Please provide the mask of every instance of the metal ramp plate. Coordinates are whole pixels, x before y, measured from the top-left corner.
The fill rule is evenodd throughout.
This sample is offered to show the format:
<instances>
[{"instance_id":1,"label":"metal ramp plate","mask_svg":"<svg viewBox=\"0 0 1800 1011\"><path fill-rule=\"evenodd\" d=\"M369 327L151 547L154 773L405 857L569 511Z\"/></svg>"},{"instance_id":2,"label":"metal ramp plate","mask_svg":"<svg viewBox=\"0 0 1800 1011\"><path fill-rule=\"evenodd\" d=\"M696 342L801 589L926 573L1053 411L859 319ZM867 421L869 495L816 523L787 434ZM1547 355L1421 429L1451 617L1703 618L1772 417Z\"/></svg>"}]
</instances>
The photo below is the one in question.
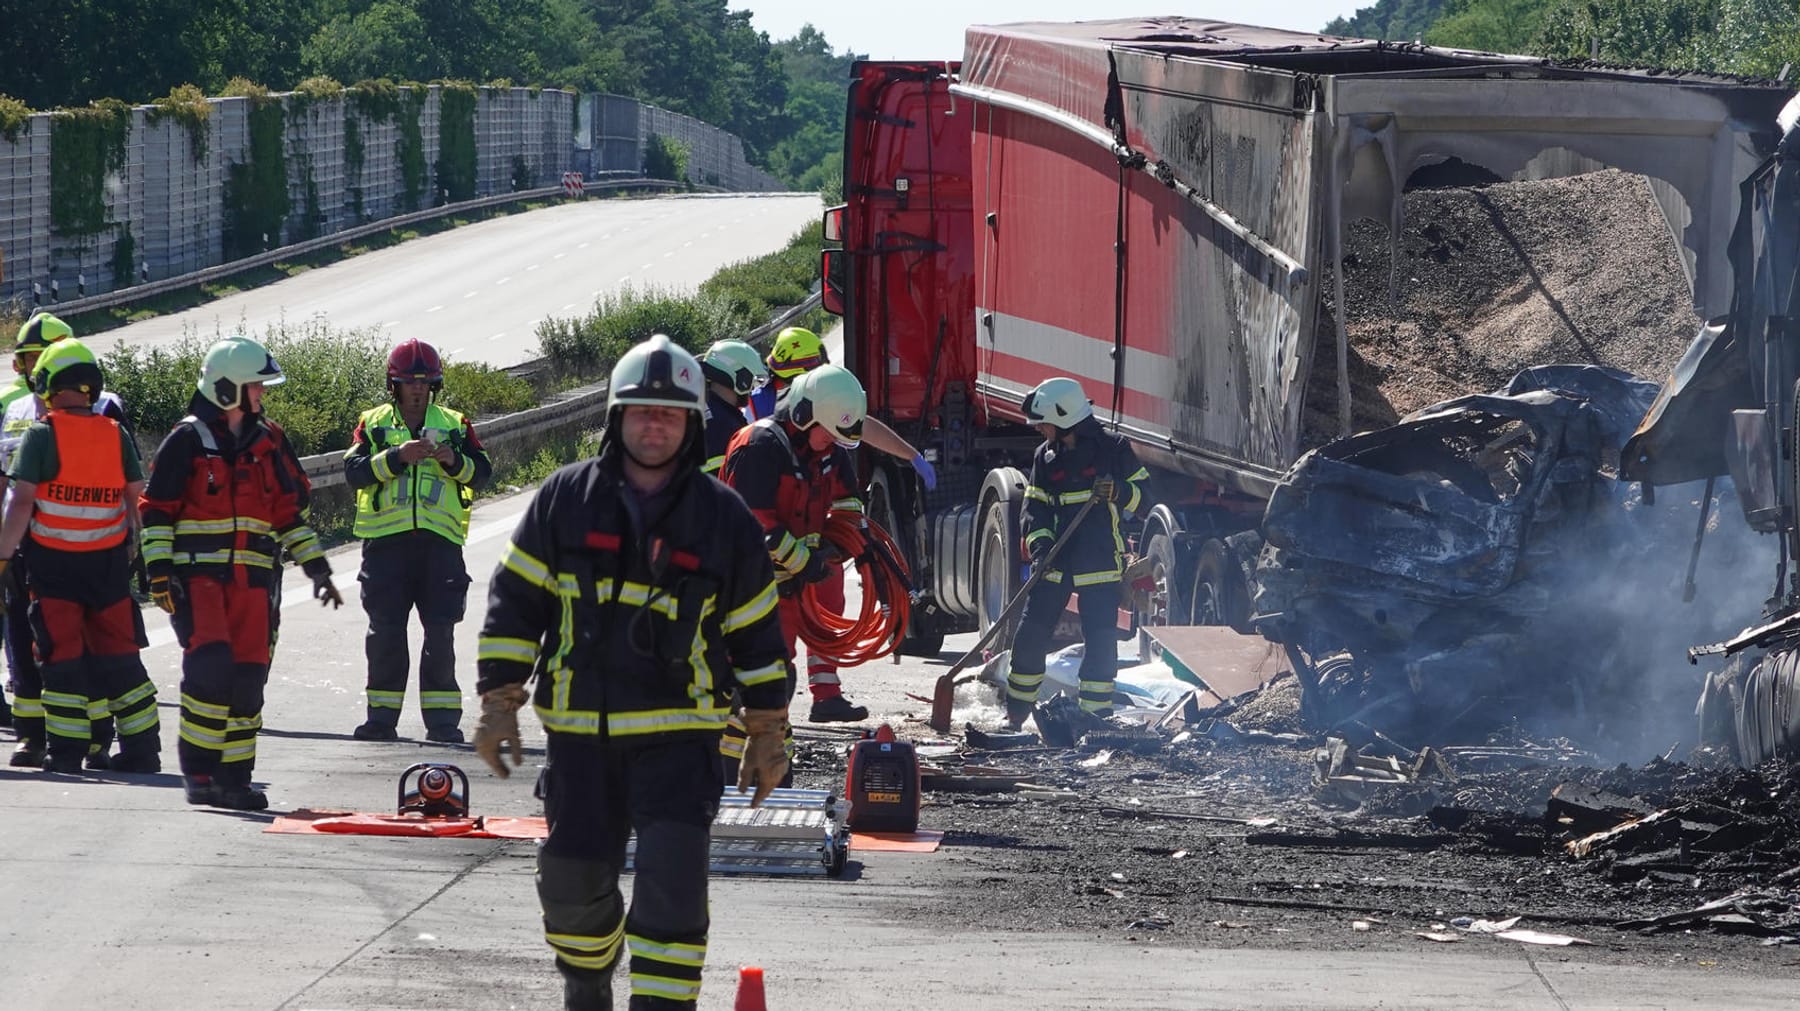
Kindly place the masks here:
<instances>
[{"instance_id":1,"label":"metal ramp plate","mask_svg":"<svg viewBox=\"0 0 1800 1011\"><path fill-rule=\"evenodd\" d=\"M827 790L776 789L759 809L750 807L750 796L729 786L722 796L719 811L711 831L711 870L713 874L796 876L838 876L846 864L850 832L847 825L848 804ZM628 867L635 858L635 834L628 847Z\"/></svg>"}]
</instances>

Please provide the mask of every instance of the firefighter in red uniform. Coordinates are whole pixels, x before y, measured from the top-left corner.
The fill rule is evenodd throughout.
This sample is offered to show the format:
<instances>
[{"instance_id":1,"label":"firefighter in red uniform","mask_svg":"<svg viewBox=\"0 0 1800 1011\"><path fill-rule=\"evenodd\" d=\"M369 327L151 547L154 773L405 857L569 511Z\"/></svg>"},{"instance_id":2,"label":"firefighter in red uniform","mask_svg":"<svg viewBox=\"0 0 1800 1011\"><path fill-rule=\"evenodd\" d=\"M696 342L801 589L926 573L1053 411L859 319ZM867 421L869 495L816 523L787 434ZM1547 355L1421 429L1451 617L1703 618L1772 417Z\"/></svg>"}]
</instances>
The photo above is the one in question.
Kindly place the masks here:
<instances>
[{"instance_id":1,"label":"firefighter in red uniform","mask_svg":"<svg viewBox=\"0 0 1800 1011\"><path fill-rule=\"evenodd\" d=\"M160 772L160 735L155 693L138 653L145 640L139 608L131 596L132 560L139 523L136 501L145 484L135 446L116 421L93 412L104 380L94 355L77 340L67 337L43 353L31 372L31 388L51 412L28 429L12 463L13 493L0 534L0 569L25 540L30 621L41 678L48 751L43 766L51 772L79 774L88 755L91 734L88 698L106 699L120 738L121 752L109 762L115 771L146 773Z\"/></svg>"},{"instance_id":2,"label":"firefighter in red uniform","mask_svg":"<svg viewBox=\"0 0 1800 1011\"><path fill-rule=\"evenodd\" d=\"M205 356L190 412L164 439L155 456L143 504L143 543L153 600L168 613L183 649L182 706L178 751L188 802L242 810L266 809L267 796L252 786L255 752L279 606L279 553L285 550L314 582L314 596L333 608L343 605L316 535L305 520L311 485L281 428L260 414L264 387L284 381L279 366L261 343L236 335L215 343Z\"/></svg>"},{"instance_id":3,"label":"firefighter in red uniform","mask_svg":"<svg viewBox=\"0 0 1800 1011\"><path fill-rule=\"evenodd\" d=\"M632 1011L693 1008L698 997L708 934L709 832L723 791L717 744L733 689L743 700L751 736L737 783L755 787L758 805L787 771L782 742L793 685L776 614L777 594L760 527L734 493L701 472L703 379L696 359L660 334L623 354L611 374L607 421L599 456L559 469L537 491L493 575L478 659L482 711L474 747L499 776L506 776L502 743L521 761L516 711L528 699L524 684L536 674L535 708L547 732L548 759L539 783L550 831L539 855L537 882L545 932L563 979L566 1009L611 1009L611 974L622 953L629 951ZM618 888L629 836L636 829L635 888L627 911Z\"/></svg>"},{"instance_id":4,"label":"firefighter in red uniform","mask_svg":"<svg viewBox=\"0 0 1800 1011\"><path fill-rule=\"evenodd\" d=\"M721 477L738 492L761 522L782 591L781 614L791 659L795 654L802 603L799 590L809 583L825 583L841 565L820 542L829 515L853 512L860 521L863 511L848 450L860 443L867 397L855 376L838 366L820 365L796 379L772 415L743 428L731 440ZM813 701L809 716L811 722L852 722L866 719L869 712L845 699L834 661L808 654L808 680Z\"/></svg>"},{"instance_id":5,"label":"firefighter in red uniform","mask_svg":"<svg viewBox=\"0 0 1800 1011\"><path fill-rule=\"evenodd\" d=\"M1143 487L1149 478L1127 441L1101 427L1079 382L1061 376L1044 381L1023 399L1023 414L1045 440L1036 451L1020 517L1024 554L1037 567L1086 501L1097 502L1057 556L1055 569L1049 571L1028 596L1013 643L1006 695L1007 724L1015 730L1029 717L1045 674L1052 633L1072 591L1077 597L1085 649L1080 668L1079 705L1084 711L1102 717L1111 715L1117 666L1117 612L1121 597L1122 560L1126 548L1119 524L1145 511Z\"/></svg>"}]
</instances>

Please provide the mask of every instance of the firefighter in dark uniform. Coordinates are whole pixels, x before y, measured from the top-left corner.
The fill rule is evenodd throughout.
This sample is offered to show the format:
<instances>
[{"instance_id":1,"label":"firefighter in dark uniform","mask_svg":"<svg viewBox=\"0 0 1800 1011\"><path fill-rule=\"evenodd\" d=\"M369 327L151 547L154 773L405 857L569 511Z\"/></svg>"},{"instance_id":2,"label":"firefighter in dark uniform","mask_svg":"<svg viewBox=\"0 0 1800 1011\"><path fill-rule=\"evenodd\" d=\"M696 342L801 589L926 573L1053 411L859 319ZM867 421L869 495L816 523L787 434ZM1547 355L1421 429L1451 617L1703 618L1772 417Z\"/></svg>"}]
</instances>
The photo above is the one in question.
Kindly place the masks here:
<instances>
[{"instance_id":1,"label":"firefighter in dark uniform","mask_svg":"<svg viewBox=\"0 0 1800 1011\"><path fill-rule=\"evenodd\" d=\"M70 337L42 353L31 374L32 389L51 412L27 431L11 466L13 493L0 534L0 559L10 559L25 540L31 625L39 667L48 748L43 767L56 773L80 773L91 742L89 697L108 700L106 713L115 720L122 750L109 764L119 772L160 772L160 736L155 691L138 654L146 641L139 609L129 592L139 519L135 502L145 486L135 444L116 421L94 412L104 380L92 351Z\"/></svg>"},{"instance_id":2,"label":"firefighter in dark uniform","mask_svg":"<svg viewBox=\"0 0 1800 1011\"><path fill-rule=\"evenodd\" d=\"M753 394L769 381L769 373L757 351L745 341L728 339L714 343L700 359L707 386L705 406L705 449L707 458L702 470L709 474L717 475L724 461L726 449L732 436L748 423L743 411Z\"/></svg>"},{"instance_id":3,"label":"firefighter in dark uniform","mask_svg":"<svg viewBox=\"0 0 1800 1011\"><path fill-rule=\"evenodd\" d=\"M564 980L567 1009L610 1009L610 976L622 953L630 953L631 1009L693 1008L698 997L708 934L709 832L723 789L717 748L733 690L743 699L750 736L737 785L754 787L757 805L787 772L783 746L792 682L777 615L777 593L760 526L734 493L701 472L704 382L696 359L658 334L624 354L611 373L607 423L598 457L559 469L537 491L493 575L478 659L482 711L474 748L501 777L509 773L499 753L504 742L521 762L516 710L528 699L524 684L536 675L535 708L547 733L547 761L539 783L549 825L536 876L545 932ZM629 836L636 829L635 886L628 911L618 888Z\"/></svg>"},{"instance_id":4,"label":"firefighter in dark uniform","mask_svg":"<svg viewBox=\"0 0 1800 1011\"><path fill-rule=\"evenodd\" d=\"M1072 591L1077 597L1085 649L1080 669L1079 706L1097 716L1111 716L1117 664L1117 618L1125 544L1119 524L1145 511L1144 486L1149 477L1126 440L1103 429L1078 381L1058 376L1040 383L1022 402L1024 415L1046 441L1036 450L1020 516L1023 555L1038 567L1084 503L1094 498L1096 503L1027 600L1012 646L1005 702L1009 727L1017 729L1031 712L1044 677L1052 633Z\"/></svg>"},{"instance_id":5,"label":"firefighter in dark uniform","mask_svg":"<svg viewBox=\"0 0 1800 1011\"><path fill-rule=\"evenodd\" d=\"M5 650L14 698L9 711L19 742L8 763L14 767L41 767L46 750L41 679L33 652L28 616L29 596L24 583L24 564L17 556L7 559L11 566L0 577L0 594L5 600ZM39 312L30 317L18 330L12 361L16 380L0 392L0 411L8 419L0 433L0 468L8 468L25 434L35 420L35 412L11 411L13 404L31 401L30 376L41 354L53 344L72 335L71 327L48 312ZM0 488L6 487L6 478L0 475Z\"/></svg>"},{"instance_id":6,"label":"firefighter in dark uniform","mask_svg":"<svg viewBox=\"0 0 1800 1011\"><path fill-rule=\"evenodd\" d=\"M396 346L388 357L388 382L393 401L362 413L345 460L347 483L358 492L354 534L364 540L360 577L362 605L370 620L364 644L367 662L366 719L353 733L358 740L394 741L404 701L410 663L407 635L410 615L417 608L424 633L419 665L419 702L428 741L461 744L462 696L455 677L454 627L464 616L469 579L463 558L473 492L491 478L492 464L466 417L434 401L444 382L441 360L432 345L412 338Z\"/></svg>"},{"instance_id":7,"label":"firefighter in dark uniform","mask_svg":"<svg viewBox=\"0 0 1800 1011\"><path fill-rule=\"evenodd\" d=\"M280 368L263 344L237 335L215 343L204 357L190 415L177 424L157 449L143 500L143 548L154 602L167 612L182 648L181 717L178 751L188 803L258 811L268 806L267 796L252 785L256 745L279 612L280 552L291 556L314 583L314 597L332 608L343 605L317 537L306 520L311 486L281 427L261 415L264 387L285 381Z\"/></svg>"},{"instance_id":8,"label":"firefighter in dark uniform","mask_svg":"<svg viewBox=\"0 0 1800 1011\"><path fill-rule=\"evenodd\" d=\"M821 540L826 521L834 514L851 514L863 522L863 507L855 487L855 475L849 452L861 441L867 398L856 376L838 366L820 365L797 378L777 405L774 415L747 426L733 437L722 472L723 480L736 489L763 525L768 549L782 587L781 616L791 658L796 654L803 600L799 591L809 583L824 583L843 567ZM845 698L834 660L808 653L808 682L813 701L809 716L811 722L852 722L868 718L867 709Z\"/></svg>"}]
</instances>

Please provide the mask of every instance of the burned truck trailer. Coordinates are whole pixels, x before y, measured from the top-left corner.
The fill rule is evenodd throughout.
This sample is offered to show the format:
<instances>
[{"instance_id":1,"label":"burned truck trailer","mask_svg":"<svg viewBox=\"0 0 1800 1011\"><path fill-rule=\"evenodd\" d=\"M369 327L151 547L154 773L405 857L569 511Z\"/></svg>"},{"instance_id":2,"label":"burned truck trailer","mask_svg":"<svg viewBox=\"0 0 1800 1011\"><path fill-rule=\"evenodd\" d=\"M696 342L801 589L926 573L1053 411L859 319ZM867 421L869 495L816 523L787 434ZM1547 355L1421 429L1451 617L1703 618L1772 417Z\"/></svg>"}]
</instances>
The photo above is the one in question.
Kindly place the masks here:
<instances>
[{"instance_id":1,"label":"burned truck trailer","mask_svg":"<svg viewBox=\"0 0 1800 1011\"><path fill-rule=\"evenodd\" d=\"M846 364L864 380L873 411L936 457L941 484L931 493L886 461L871 464L871 506L908 550L921 600L909 641L915 652L935 651L944 633L989 625L1019 585L1017 510L1035 437L1022 422L1021 398L1040 380L1061 374L1081 380L1102 419L1129 437L1154 476L1155 507L1135 534L1135 549L1150 559L1154 591L1140 607L1142 622L1250 624L1257 534L1269 496L1302 453L1363 425L1350 378L1342 239L1350 223L1369 218L1401 234L1405 192L1432 179L1547 180L1611 167L1645 176L1680 248L1695 305L1705 317L1725 311L1734 280L1724 253L1742 198L1737 184L1770 150L1780 88L1705 76L1557 66L1539 59L1340 39L1181 18L971 27L961 62L859 62L849 85L843 204L826 212L825 304L844 318Z\"/></svg>"}]
</instances>

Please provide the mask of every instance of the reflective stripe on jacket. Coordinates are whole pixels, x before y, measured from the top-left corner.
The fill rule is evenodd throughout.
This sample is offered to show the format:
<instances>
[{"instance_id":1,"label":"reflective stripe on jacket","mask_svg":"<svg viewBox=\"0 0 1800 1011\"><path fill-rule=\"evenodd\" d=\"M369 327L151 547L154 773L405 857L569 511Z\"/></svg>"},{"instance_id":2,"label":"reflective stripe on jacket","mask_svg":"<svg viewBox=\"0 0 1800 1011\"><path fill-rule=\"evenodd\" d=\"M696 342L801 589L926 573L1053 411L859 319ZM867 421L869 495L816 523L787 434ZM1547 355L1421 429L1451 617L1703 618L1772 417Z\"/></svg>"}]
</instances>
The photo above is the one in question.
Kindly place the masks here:
<instances>
[{"instance_id":1,"label":"reflective stripe on jacket","mask_svg":"<svg viewBox=\"0 0 1800 1011\"><path fill-rule=\"evenodd\" d=\"M311 485L279 425L258 417L238 444L213 408L197 396L191 406L205 416L188 416L171 431L156 452L143 498L143 556L147 566L171 565L228 576L234 567L249 568L251 585L268 586L280 551L284 548L301 566L316 564L329 573L318 538L305 519Z\"/></svg>"},{"instance_id":2,"label":"reflective stripe on jacket","mask_svg":"<svg viewBox=\"0 0 1800 1011\"><path fill-rule=\"evenodd\" d=\"M429 403L419 437L450 446L457 452L458 469L451 474L433 457L407 466L392 451L414 438L396 405L389 403L364 412L359 420L358 437L345 457L347 464L356 454L367 454L373 483L358 488L353 535L364 540L426 529L460 546L465 542L470 521L471 486L477 475L477 460L465 438L466 422L461 413Z\"/></svg>"},{"instance_id":3,"label":"reflective stripe on jacket","mask_svg":"<svg viewBox=\"0 0 1800 1011\"><path fill-rule=\"evenodd\" d=\"M1092 486L1099 477L1112 477L1116 484L1114 502L1094 507L1057 558L1056 568L1045 577L1050 582L1069 582L1074 588L1119 581L1126 548L1120 525L1122 511L1141 516L1147 505L1143 488L1150 477L1125 439L1106 430L1092 417L1076 426L1076 444L1071 447L1059 441L1041 444L1035 453L1021 512L1022 550L1027 558L1035 541L1057 538L1092 495Z\"/></svg>"},{"instance_id":4,"label":"reflective stripe on jacket","mask_svg":"<svg viewBox=\"0 0 1800 1011\"><path fill-rule=\"evenodd\" d=\"M124 500L125 480L119 425L103 416L55 411L45 418L55 437L58 471L53 479L38 484L30 528L32 539L41 545L63 551L84 552L107 550L123 543L127 534L127 518Z\"/></svg>"},{"instance_id":5,"label":"reflective stripe on jacket","mask_svg":"<svg viewBox=\"0 0 1800 1011\"><path fill-rule=\"evenodd\" d=\"M625 743L654 741L667 734L723 731L733 690L749 708L785 708L792 692L791 677L777 611L777 595L759 527L734 494L710 477L690 471L645 502L625 487L617 446L608 446L600 457L561 468L537 491L494 572L478 652L479 692L536 677L535 706L546 731L603 736Z\"/></svg>"},{"instance_id":6,"label":"reflective stripe on jacket","mask_svg":"<svg viewBox=\"0 0 1800 1011\"><path fill-rule=\"evenodd\" d=\"M767 549L780 577L793 577L806 567L812 549L818 545L828 517L834 513L863 513L863 505L855 490L853 464L847 450L835 445L821 454L810 451L804 430L792 432L783 409L773 417L762 419L738 431L731 439L720 477L741 496L764 528Z\"/></svg>"}]
</instances>

